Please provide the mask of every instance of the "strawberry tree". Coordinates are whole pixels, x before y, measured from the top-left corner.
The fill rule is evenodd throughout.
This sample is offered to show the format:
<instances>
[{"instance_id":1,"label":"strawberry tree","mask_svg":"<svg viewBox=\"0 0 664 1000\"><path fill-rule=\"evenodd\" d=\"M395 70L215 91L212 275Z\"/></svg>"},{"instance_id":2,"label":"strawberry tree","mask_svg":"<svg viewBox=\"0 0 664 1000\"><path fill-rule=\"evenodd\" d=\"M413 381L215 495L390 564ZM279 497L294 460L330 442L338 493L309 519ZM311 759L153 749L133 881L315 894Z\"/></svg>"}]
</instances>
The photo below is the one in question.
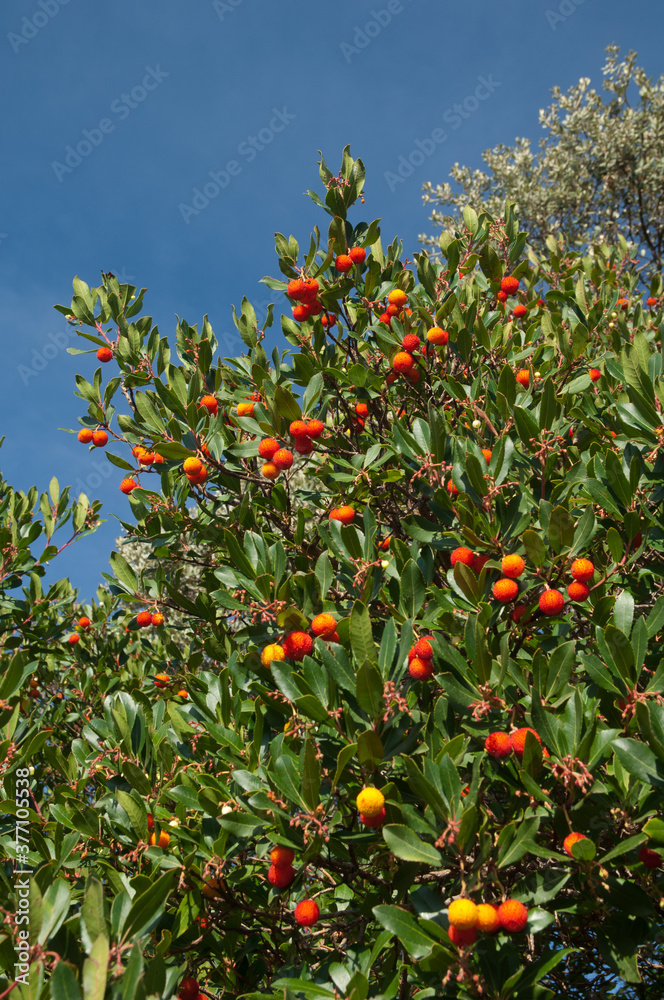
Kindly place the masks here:
<instances>
[{"instance_id":1,"label":"strawberry tree","mask_svg":"<svg viewBox=\"0 0 664 1000\"><path fill-rule=\"evenodd\" d=\"M63 627L31 654L61 695L31 698L26 726L46 737L30 765L30 850L17 852L14 824L28 738L5 728L3 874L9 906L0 945L5 994L62 998L145 997L488 998L660 997L664 750L664 697L660 650L664 632L661 277L654 277L646 304L626 241L573 254L551 239L535 254L509 203L500 218L466 207L463 228L442 237L439 258L421 252L408 261L398 240L384 248L378 222L350 221L363 197L364 167L346 148L338 175L320 161L321 193L308 193L329 219L302 251L293 236L275 235L280 278L264 278L281 310L282 339L271 334L272 307L262 327L246 297L234 318L247 350L242 357L219 359L211 324L179 322L172 347L143 312L144 293L106 273L96 289L75 278L72 304L57 307L79 331L80 347L109 367L76 378L84 442L104 447L126 499L126 545L147 553L140 563L118 551L96 602L83 608L40 608L79 636L72 644ZM19 963L20 910L12 879L19 863L30 870L26 974ZM4 715L19 710L21 690L6 690ZM5 651L29 643L5 633Z\"/></svg>"}]
</instances>

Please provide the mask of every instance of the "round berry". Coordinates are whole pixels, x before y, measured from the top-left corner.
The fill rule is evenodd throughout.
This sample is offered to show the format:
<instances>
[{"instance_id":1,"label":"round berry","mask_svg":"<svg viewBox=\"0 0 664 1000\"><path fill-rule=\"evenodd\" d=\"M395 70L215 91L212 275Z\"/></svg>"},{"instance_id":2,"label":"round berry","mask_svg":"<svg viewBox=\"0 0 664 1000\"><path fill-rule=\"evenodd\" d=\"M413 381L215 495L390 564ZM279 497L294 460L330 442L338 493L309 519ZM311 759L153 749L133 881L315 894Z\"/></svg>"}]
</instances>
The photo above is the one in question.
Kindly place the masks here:
<instances>
[{"instance_id":1,"label":"round berry","mask_svg":"<svg viewBox=\"0 0 664 1000\"><path fill-rule=\"evenodd\" d=\"M578 582L586 583L593 578L595 570L593 563L587 559L575 559L572 564L570 571L573 578Z\"/></svg>"},{"instance_id":2,"label":"round berry","mask_svg":"<svg viewBox=\"0 0 664 1000\"><path fill-rule=\"evenodd\" d=\"M477 906L472 900L465 898L461 898L453 901L448 908L448 920L450 925L461 930L469 930L476 926L478 917L477 912Z\"/></svg>"},{"instance_id":3,"label":"round berry","mask_svg":"<svg viewBox=\"0 0 664 1000\"><path fill-rule=\"evenodd\" d=\"M563 842L563 847L568 856L573 857L572 850L572 846L580 840L588 839L583 833L573 832L566 836Z\"/></svg>"},{"instance_id":4,"label":"round berry","mask_svg":"<svg viewBox=\"0 0 664 1000\"><path fill-rule=\"evenodd\" d=\"M502 732L493 732L485 739L485 749L490 756L497 759L501 759L507 757L512 751L512 744L509 734Z\"/></svg>"},{"instance_id":5,"label":"round berry","mask_svg":"<svg viewBox=\"0 0 664 1000\"><path fill-rule=\"evenodd\" d=\"M547 589L539 596L539 608L546 616L556 616L563 610L564 604L564 596L560 591L553 589Z\"/></svg>"},{"instance_id":6,"label":"round berry","mask_svg":"<svg viewBox=\"0 0 664 1000\"><path fill-rule=\"evenodd\" d=\"M92 442L93 438L93 431L88 428L82 428L78 433L77 437L79 442L84 443L88 443Z\"/></svg>"},{"instance_id":7,"label":"round berry","mask_svg":"<svg viewBox=\"0 0 664 1000\"><path fill-rule=\"evenodd\" d=\"M516 755L520 758L523 756L527 734L531 733L538 741L541 745L541 739L538 733L533 729L529 727L523 727L518 729L510 735L511 746Z\"/></svg>"},{"instance_id":8,"label":"round berry","mask_svg":"<svg viewBox=\"0 0 664 1000\"><path fill-rule=\"evenodd\" d=\"M356 805L359 813L371 819L379 815L385 804L385 798L380 790L372 786L363 789L356 797Z\"/></svg>"},{"instance_id":9,"label":"round berry","mask_svg":"<svg viewBox=\"0 0 664 1000\"><path fill-rule=\"evenodd\" d=\"M475 554L469 548L462 546L455 549L451 554L451 564L453 567L459 562L470 567L472 566L475 558Z\"/></svg>"},{"instance_id":10,"label":"round berry","mask_svg":"<svg viewBox=\"0 0 664 1000\"><path fill-rule=\"evenodd\" d=\"M448 343L449 339L449 333L445 330L444 330L439 327L435 326L430 328L426 336L429 343L435 346L442 346Z\"/></svg>"},{"instance_id":11,"label":"round berry","mask_svg":"<svg viewBox=\"0 0 664 1000\"><path fill-rule=\"evenodd\" d=\"M107 363L111 361L113 357L113 353L111 349L107 347L101 347L96 351L96 356L99 361L103 363Z\"/></svg>"},{"instance_id":12,"label":"round berry","mask_svg":"<svg viewBox=\"0 0 664 1000\"><path fill-rule=\"evenodd\" d=\"M138 488L138 483L132 478L125 478L120 485L120 491L127 495L131 493L134 489Z\"/></svg>"},{"instance_id":13,"label":"round berry","mask_svg":"<svg viewBox=\"0 0 664 1000\"><path fill-rule=\"evenodd\" d=\"M279 444L275 438L265 438L258 444L258 453L260 457L264 458L268 461L270 461L279 449Z\"/></svg>"},{"instance_id":14,"label":"round berry","mask_svg":"<svg viewBox=\"0 0 664 1000\"><path fill-rule=\"evenodd\" d=\"M294 457L290 450L284 448L280 448L272 455L272 463L280 470L287 470L293 465Z\"/></svg>"},{"instance_id":15,"label":"round berry","mask_svg":"<svg viewBox=\"0 0 664 1000\"><path fill-rule=\"evenodd\" d=\"M346 273L352 269L353 265L353 260L349 255L343 254L337 257L335 261L335 269L341 273Z\"/></svg>"},{"instance_id":16,"label":"round berry","mask_svg":"<svg viewBox=\"0 0 664 1000\"><path fill-rule=\"evenodd\" d=\"M364 262L367 255L365 249L361 247L354 247L349 250L348 256L350 257L354 264L360 264Z\"/></svg>"},{"instance_id":17,"label":"round berry","mask_svg":"<svg viewBox=\"0 0 664 1000\"><path fill-rule=\"evenodd\" d=\"M318 921L320 914L319 908L317 904L314 900L302 900L296 907L294 913L295 922L301 926L309 927L313 925Z\"/></svg>"},{"instance_id":18,"label":"round berry","mask_svg":"<svg viewBox=\"0 0 664 1000\"><path fill-rule=\"evenodd\" d=\"M498 916L501 928L509 933L518 933L524 930L528 917L528 911L524 904L516 900L508 899L499 907Z\"/></svg>"},{"instance_id":19,"label":"round berry","mask_svg":"<svg viewBox=\"0 0 664 1000\"><path fill-rule=\"evenodd\" d=\"M308 633L301 631L293 631L286 636L282 644L285 656L297 661L303 660L305 656L309 655L313 649L313 640Z\"/></svg>"},{"instance_id":20,"label":"round berry","mask_svg":"<svg viewBox=\"0 0 664 1000\"><path fill-rule=\"evenodd\" d=\"M519 287L519 279L513 276L506 276L501 279L500 290L511 296L516 293Z\"/></svg>"},{"instance_id":21,"label":"round berry","mask_svg":"<svg viewBox=\"0 0 664 1000\"><path fill-rule=\"evenodd\" d=\"M503 558L501 564L501 569L505 577L515 579L521 576L525 569L525 562L521 556L512 554L514 555L508 555Z\"/></svg>"},{"instance_id":22,"label":"round berry","mask_svg":"<svg viewBox=\"0 0 664 1000\"><path fill-rule=\"evenodd\" d=\"M519 592L518 584L513 579L502 578L493 585L492 592L495 598L502 603L508 603L514 600L517 596Z\"/></svg>"}]
</instances>

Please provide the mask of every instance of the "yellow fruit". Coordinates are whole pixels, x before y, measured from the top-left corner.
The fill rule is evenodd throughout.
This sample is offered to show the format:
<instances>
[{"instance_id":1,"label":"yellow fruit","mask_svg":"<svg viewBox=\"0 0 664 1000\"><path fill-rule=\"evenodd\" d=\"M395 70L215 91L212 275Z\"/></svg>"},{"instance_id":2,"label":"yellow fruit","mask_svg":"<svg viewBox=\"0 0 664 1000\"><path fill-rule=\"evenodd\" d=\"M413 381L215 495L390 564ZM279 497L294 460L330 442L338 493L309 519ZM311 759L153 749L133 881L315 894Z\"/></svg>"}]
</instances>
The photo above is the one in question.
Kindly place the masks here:
<instances>
[{"instance_id":1,"label":"yellow fruit","mask_svg":"<svg viewBox=\"0 0 664 1000\"><path fill-rule=\"evenodd\" d=\"M268 667L273 660L282 661L285 659L285 653L283 647L278 644L270 644L261 651L261 662L263 666Z\"/></svg>"},{"instance_id":2,"label":"yellow fruit","mask_svg":"<svg viewBox=\"0 0 664 1000\"><path fill-rule=\"evenodd\" d=\"M360 813L368 818L372 818L379 815L385 804L385 799L382 793L374 787L366 787L358 795L356 801L357 808Z\"/></svg>"},{"instance_id":3,"label":"yellow fruit","mask_svg":"<svg viewBox=\"0 0 664 1000\"><path fill-rule=\"evenodd\" d=\"M451 925L461 930L465 930L473 928L477 925L478 919L477 905L469 899L465 898L461 898L453 901L449 906L448 911L448 920Z\"/></svg>"}]
</instances>

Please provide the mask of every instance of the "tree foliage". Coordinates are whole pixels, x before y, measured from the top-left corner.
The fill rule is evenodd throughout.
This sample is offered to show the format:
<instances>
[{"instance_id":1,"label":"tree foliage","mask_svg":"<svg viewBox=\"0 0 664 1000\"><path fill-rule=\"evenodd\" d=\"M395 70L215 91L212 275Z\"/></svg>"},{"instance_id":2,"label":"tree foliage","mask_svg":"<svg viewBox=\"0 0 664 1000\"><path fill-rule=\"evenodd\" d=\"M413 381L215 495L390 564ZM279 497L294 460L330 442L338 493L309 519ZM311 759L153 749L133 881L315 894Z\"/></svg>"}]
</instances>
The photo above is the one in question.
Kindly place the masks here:
<instances>
[{"instance_id":1,"label":"tree foliage","mask_svg":"<svg viewBox=\"0 0 664 1000\"><path fill-rule=\"evenodd\" d=\"M126 535L152 557L132 566L119 550L95 602L76 607L66 582L41 595L38 568L55 554L50 529L70 515L78 533L96 524L99 506L59 499L57 483L40 506L3 485L2 678L0 690L4 928L0 934L0 993L22 998L138 1000L173 996L186 975L209 997L364 998L487 997L491 1000L661 996L661 867L648 867L638 852L664 842L664 584L661 276L653 277L649 304L643 303L628 245L596 243L590 253L530 252L511 203L495 215L465 207L463 233L442 237L442 261L420 252L410 268L396 239L385 250L377 224L347 221L363 189L364 168L346 149L337 177L320 161L323 194L309 193L330 218L326 236L316 229L304 255L293 237L275 235L280 278L263 279L280 298L296 280L318 281L317 302L308 318L280 320L289 349L265 351L265 336L246 297L235 320L248 350L241 357L219 360L211 324L178 323L173 347L142 312L144 293L107 274L96 289L75 278L72 304L57 307L79 331L79 352L112 349L111 378L76 376L82 428L107 430L107 458L128 481ZM457 897L490 904L516 899L529 909L525 931L482 933L467 947L452 943L447 908ZM267 479L258 448L267 437L296 452L291 468ZM294 851L292 881L278 889L267 877L275 845ZM587 598L568 598L572 563L592 561ZM293 449L292 423L321 421L311 452ZM295 922L295 906L315 899L321 916L310 928ZM504 758L487 751L487 736L500 731L510 737ZM358 816L357 795L363 808L386 806L373 827ZM337 631L312 634L319 614L333 616ZM504 604L498 594L512 573L519 596ZM366 260L337 268L349 248L364 248ZM540 610L555 591L565 599L557 615ZM29 920L15 879L27 870ZM49 543L39 561L28 550L45 530ZM448 343L432 347L430 329L447 332ZM571 831L585 837L565 850Z\"/></svg>"}]
</instances>

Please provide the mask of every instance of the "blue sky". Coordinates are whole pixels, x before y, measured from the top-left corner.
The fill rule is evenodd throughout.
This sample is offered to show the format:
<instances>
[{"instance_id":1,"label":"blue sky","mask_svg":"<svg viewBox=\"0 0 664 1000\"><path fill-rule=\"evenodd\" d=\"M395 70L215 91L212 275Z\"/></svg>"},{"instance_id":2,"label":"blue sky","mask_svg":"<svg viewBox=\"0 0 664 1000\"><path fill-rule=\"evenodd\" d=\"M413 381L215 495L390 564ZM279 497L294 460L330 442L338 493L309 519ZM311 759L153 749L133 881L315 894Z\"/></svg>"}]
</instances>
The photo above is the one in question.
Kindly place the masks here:
<instances>
[{"instance_id":1,"label":"blue sky","mask_svg":"<svg viewBox=\"0 0 664 1000\"><path fill-rule=\"evenodd\" d=\"M303 243L314 225L326 220L302 192L318 185L317 152L320 148L336 173L344 144L367 165L365 220L381 217L384 237L401 236L409 253L418 248L417 235L428 228L421 183L445 180L454 161L479 168L483 149L522 136L539 137L538 110L550 103L550 87L567 88L585 75L599 88L606 44L637 50L640 62L654 78L663 72L664 7L660 0L643 0L628 13L622 0L483 0L454 4L441 0L359 0L334 4L297 0L161 0L160 4L130 0L93 4L78 0L4 0L0 14L0 86L4 132L0 213L0 324L5 361L1 377L2 434L7 435L0 457L4 477L17 488L46 487L51 476L103 500L107 523L94 535L63 553L53 565L53 577L69 576L85 598L93 595L119 530L114 516L128 516L128 501L118 492L119 471L58 428L75 427L84 405L73 394L75 372L91 376L96 360L67 354L72 332L52 304L70 301L73 275L97 285L102 268L147 289L146 310L172 340L176 314L195 324L207 312L224 356L241 352L230 314L245 294L262 308L271 298L260 277L277 273L273 233L293 234ZM401 160L420 148L423 161L402 184L391 179Z\"/></svg>"}]
</instances>

